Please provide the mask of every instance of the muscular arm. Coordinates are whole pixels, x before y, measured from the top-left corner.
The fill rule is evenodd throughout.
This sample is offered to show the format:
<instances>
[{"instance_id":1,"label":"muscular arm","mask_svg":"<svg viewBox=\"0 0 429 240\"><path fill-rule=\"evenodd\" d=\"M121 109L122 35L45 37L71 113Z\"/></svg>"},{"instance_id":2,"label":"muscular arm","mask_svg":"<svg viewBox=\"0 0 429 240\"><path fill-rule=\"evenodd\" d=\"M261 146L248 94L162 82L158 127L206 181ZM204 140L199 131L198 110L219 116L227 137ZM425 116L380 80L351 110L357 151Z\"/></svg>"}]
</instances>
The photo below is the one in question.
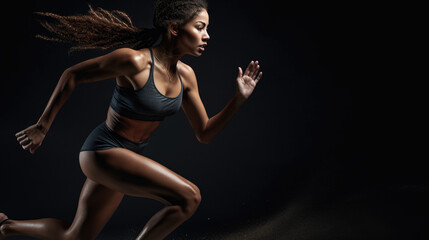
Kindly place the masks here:
<instances>
[{"instance_id":1,"label":"muscular arm","mask_svg":"<svg viewBox=\"0 0 429 240\"><path fill-rule=\"evenodd\" d=\"M207 144L221 131L232 118L238 110L244 101L235 95L221 111L214 116L210 118L208 116L199 94L197 84L193 79L192 84L184 96L182 104L182 108L187 116L192 127L199 142Z\"/></svg>"},{"instance_id":2,"label":"muscular arm","mask_svg":"<svg viewBox=\"0 0 429 240\"><path fill-rule=\"evenodd\" d=\"M44 138L58 112L78 84L88 82L98 81L122 75L127 76L133 75L139 72L144 65L141 60L143 54L131 49L123 48L114 51L106 55L88 60L75 65L64 71L57 84L38 122L15 134L18 141L24 150L29 150L33 155L37 148L41 146Z\"/></svg>"},{"instance_id":3,"label":"muscular arm","mask_svg":"<svg viewBox=\"0 0 429 240\"><path fill-rule=\"evenodd\" d=\"M37 127L42 130L45 134L49 129L55 117L63 105L69 97L77 85L81 83L98 81L115 77L121 75L132 75L140 70L139 61L142 55L133 50L123 48L125 49L119 49L105 55L82 62L71 67L65 70L59 80L57 85L50 98L45 109L42 114L37 123Z\"/></svg>"},{"instance_id":4,"label":"muscular arm","mask_svg":"<svg viewBox=\"0 0 429 240\"><path fill-rule=\"evenodd\" d=\"M256 85L262 77L262 71L258 75L259 69L258 61L249 63L249 64L245 72L243 73L240 67L236 81L237 85L236 93L234 96L219 113L210 118L207 115L206 111L199 94L196 77L194 71L188 65L185 69L187 80L187 88L182 103L182 107L189 120L199 142L208 144L226 125L230 121L241 106L252 93Z\"/></svg>"}]
</instances>

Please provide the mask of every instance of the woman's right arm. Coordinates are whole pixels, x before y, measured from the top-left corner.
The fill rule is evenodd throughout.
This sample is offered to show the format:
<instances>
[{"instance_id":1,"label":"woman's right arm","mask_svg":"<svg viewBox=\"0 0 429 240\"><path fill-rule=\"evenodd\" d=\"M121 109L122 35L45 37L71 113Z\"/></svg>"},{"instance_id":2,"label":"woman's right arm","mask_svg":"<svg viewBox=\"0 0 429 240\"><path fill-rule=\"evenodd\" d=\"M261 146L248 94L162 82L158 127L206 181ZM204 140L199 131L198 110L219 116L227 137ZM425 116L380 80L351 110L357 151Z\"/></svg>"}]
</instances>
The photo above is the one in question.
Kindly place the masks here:
<instances>
[{"instance_id":1,"label":"woman's right arm","mask_svg":"<svg viewBox=\"0 0 429 240\"><path fill-rule=\"evenodd\" d=\"M107 79L122 75L131 76L139 72L143 68L141 59L143 54L134 50L126 48L122 48L102 56L84 61L65 70L59 80L57 85L52 94L41 116L36 124L32 125L16 134L17 139L20 143L24 150L29 150L32 154L40 146L54 119L57 114L77 85L81 83L98 81Z\"/></svg>"}]
</instances>

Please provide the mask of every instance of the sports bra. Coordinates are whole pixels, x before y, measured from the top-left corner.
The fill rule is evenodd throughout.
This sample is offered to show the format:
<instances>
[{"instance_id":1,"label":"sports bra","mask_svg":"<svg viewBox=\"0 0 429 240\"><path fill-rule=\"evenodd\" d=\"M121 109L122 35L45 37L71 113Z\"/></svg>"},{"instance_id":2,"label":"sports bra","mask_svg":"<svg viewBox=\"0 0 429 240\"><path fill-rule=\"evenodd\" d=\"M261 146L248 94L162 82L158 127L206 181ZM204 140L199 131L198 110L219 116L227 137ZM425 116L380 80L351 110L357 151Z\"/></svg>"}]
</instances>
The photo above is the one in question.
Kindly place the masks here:
<instances>
[{"instance_id":1,"label":"sports bra","mask_svg":"<svg viewBox=\"0 0 429 240\"><path fill-rule=\"evenodd\" d=\"M183 93L183 83L179 73L178 74L181 84L181 90L178 96L174 97L168 97L159 92L154 83L154 66L155 62L153 56L152 48L149 48L151 56L152 63L148 80L142 88L135 90L132 88L122 87L116 84L110 104L111 107L119 114L126 117L137 120L150 121L162 121L165 117L173 114L180 110Z\"/></svg>"}]
</instances>

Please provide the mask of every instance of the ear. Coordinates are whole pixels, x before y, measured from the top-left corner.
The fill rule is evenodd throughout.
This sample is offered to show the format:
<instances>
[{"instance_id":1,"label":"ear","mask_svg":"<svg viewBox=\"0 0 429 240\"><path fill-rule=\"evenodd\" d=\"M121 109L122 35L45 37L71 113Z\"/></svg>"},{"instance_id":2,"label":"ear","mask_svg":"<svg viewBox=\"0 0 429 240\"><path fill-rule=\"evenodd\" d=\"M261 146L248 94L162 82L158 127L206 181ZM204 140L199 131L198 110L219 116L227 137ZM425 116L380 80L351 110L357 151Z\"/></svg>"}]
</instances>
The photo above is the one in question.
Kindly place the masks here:
<instances>
[{"instance_id":1,"label":"ear","mask_svg":"<svg viewBox=\"0 0 429 240\"><path fill-rule=\"evenodd\" d=\"M169 27L169 31L171 35L177 37L179 32L179 27L178 23L174 22L170 24Z\"/></svg>"}]
</instances>

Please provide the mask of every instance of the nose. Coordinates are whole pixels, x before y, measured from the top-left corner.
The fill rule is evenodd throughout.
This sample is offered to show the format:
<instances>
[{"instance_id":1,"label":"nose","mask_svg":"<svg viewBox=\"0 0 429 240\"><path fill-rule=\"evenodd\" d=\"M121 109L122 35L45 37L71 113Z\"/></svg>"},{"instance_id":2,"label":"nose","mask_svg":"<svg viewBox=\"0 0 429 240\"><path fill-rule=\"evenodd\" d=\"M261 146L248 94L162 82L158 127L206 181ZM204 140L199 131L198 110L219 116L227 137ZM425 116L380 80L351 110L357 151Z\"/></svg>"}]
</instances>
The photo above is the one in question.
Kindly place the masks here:
<instances>
[{"instance_id":1,"label":"nose","mask_svg":"<svg viewBox=\"0 0 429 240\"><path fill-rule=\"evenodd\" d=\"M210 37L207 30L206 29L204 36L203 34L203 39L204 41L208 41L210 38Z\"/></svg>"}]
</instances>

